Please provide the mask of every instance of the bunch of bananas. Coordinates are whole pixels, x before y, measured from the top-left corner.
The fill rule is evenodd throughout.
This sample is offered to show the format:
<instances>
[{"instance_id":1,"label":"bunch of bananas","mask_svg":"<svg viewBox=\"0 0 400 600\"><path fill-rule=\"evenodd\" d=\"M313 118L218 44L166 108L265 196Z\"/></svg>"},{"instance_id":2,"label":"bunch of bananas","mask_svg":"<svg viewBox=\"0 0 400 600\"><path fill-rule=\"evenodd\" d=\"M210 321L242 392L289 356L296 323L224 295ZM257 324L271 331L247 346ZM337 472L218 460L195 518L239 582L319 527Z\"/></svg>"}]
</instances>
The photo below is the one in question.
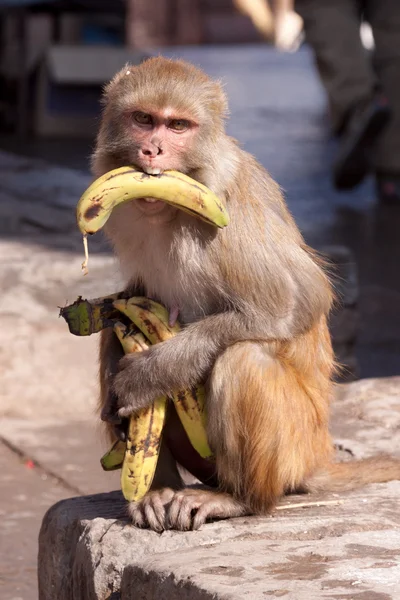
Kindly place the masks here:
<instances>
[{"instance_id":1,"label":"bunch of bananas","mask_svg":"<svg viewBox=\"0 0 400 600\"><path fill-rule=\"evenodd\" d=\"M170 396L157 398L151 406L134 414L130 418L127 438L126 442L118 441L101 459L103 470L112 470L121 468L121 487L125 498L129 501L136 501L142 498L150 488L156 468L169 399L173 402L179 418L194 449L204 458L208 459L212 458L212 452L208 444L206 430L206 415L204 401L204 387L199 385L190 390L177 391ZM180 331L178 323L171 327L168 323L168 312L162 305L143 297L119 298L122 294L92 300L79 299L71 305L61 309L60 314L67 322L71 332L77 335L90 335L110 325L120 341L125 353L140 352L147 349L149 345L168 340Z\"/></svg>"},{"instance_id":2,"label":"bunch of bananas","mask_svg":"<svg viewBox=\"0 0 400 600\"><path fill-rule=\"evenodd\" d=\"M223 228L228 224L229 218L225 207L213 192L200 183L181 173L174 171L168 171L156 176L146 174L130 166L126 166L109 172L96 180L83 194L77 205L77 224L84 237L85 259L82 268L87 273L88 252L86 236L96 233L104 226L115 207L122 203L139 198L150 197L164 201L216 227ZM127 442L118 441L100 460L105 471L121 468L121 485L124 496L129 501L139 501L150 488L155 473L169 400L173 401L178 416L194 449L204 458L213 458L206 436L206 418L203 386L197 386L193 389L177 391L169 397L158 398L149 408L140 411L130 417ZM121 343L125 353L138 352L147 349L149 344L155 344L167 340L179 332L179 325L170 326L167 311L163 306L143 297L126 298L122 292L90 301L80 298L71 305L61 309L60 314L67 322L71 333L78 335L89 335L111 326Z\"/></svg>"}]
</instances>

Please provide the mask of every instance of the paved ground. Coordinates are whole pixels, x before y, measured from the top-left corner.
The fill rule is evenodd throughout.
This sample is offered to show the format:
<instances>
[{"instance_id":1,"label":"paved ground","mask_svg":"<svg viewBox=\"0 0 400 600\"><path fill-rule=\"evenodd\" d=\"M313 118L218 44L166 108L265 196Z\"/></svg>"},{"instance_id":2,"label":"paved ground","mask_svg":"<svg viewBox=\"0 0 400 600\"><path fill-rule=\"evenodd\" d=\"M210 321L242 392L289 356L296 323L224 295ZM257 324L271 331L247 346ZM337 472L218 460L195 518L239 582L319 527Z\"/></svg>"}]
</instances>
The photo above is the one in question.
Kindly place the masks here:
<instances>
[{"instance_id":1,"label":"paved ground","mask_svg":"<svg viewBox=\"0 0 400 600\"><path fill-rule=\"evenodd\" d=\"M18 154L44 158L63 167L60 168L0 154L0 281L2 292L0 303L0 371L1 383L0 424L2 476L0 511L8 516L3 522L0 577L6 581L0 591L0 600L33 600L37 597L35 578L36 535L44 510L57 499L81 493L93 493L117 487L116 480L100 471L98 460L103 445L93 422L95 402L95 340L72 338L59 318L57 308L78 295L99 295L117 288L118 280L112 260L101 240L92 240L91 275L83 280L80 275L81 242L75 228L72 208L88 180L87 163L91 142L44 142L19 145L15 140L1 138L0 147ZM368 182L352 194L337 194L330 188L329 167L335 149L327 128L324 100L307 51L292 55L282 55L262 46L246 48L188 49L178 53L201 65L213 76L223 77L231 102L230 132L269 169L285 190L289 205L308 241L318 246L336 243L346 244L354 251L360 271L361 302L361 329L357 352L363 377L397 375L400 370L400 322L398 315L400 280L398 276L400 211L382 209L375 204L372 183Z\"/></svg>"}]
</instances>

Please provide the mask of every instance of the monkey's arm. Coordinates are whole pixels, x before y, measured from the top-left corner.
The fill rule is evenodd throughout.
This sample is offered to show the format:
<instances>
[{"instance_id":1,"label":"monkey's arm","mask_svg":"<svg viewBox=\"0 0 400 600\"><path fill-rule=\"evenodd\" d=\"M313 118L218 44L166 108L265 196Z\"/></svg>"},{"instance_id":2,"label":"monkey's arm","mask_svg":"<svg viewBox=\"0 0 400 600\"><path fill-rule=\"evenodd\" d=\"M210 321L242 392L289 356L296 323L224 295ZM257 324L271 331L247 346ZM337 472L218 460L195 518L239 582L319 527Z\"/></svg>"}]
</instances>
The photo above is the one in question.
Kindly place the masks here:
<instances>
[{"instance_id":1,"label":"monkey's arm","mask_svg":"<svg viewBox=\"0 0 400 600\"><path fill-rule=\"evenodd\" d=\"M118 399L119 415L126 416L139 408L147 406L158 396L170 393L171 391L191 387L204 380L210 372L217 357L230 345L245 340L262 340L271 341L289 339L293 336L292 316L274 324L268 323L268 314L262 313L257 315L245 314L233 311L228 311L209 316L189 325L177 335L169 340L152 347L147 351L139 354L124 357L119 364L121 372L115 376L113 388Z\"/></svg>"}]
</instances>

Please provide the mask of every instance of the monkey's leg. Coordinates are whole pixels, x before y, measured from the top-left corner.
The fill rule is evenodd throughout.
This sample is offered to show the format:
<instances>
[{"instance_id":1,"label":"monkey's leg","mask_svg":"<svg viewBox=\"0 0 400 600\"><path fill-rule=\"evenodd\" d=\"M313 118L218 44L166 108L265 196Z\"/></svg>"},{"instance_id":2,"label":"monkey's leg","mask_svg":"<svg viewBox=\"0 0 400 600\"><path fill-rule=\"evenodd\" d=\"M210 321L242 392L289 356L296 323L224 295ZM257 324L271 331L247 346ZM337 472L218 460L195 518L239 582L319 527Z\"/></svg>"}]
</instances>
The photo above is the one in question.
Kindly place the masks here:
<instances>
[{"instance_id":1,"label":"monkey's leg","mask_svg":"<svg viewBox=\"0 0 400 600\"><path fill-rule=\"evenodd\" d=\"M207 398L209 443L216 455L218 479L223 489L229 492L254 513L265 514L285 492L296 489L318 465L328 460L332 447L328 429L327 399L322 388L324 379L317 363L308 369L297 369L299 353L311 351L311 345L306 336L298 346L296 341L285 348L285 354L277 352L273 344L244 342L231 346L217 360L211 375Z\"/></svg>"}]
</instances>

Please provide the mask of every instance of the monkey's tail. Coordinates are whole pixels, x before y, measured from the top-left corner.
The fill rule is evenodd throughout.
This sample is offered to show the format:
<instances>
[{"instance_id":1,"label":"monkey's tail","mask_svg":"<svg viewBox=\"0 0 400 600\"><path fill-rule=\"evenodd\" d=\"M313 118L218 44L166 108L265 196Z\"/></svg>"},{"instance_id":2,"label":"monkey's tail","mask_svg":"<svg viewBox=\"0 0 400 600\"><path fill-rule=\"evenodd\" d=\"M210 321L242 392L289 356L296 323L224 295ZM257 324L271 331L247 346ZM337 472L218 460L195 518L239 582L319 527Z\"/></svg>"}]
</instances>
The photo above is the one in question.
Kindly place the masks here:
<instances>
[{"instance_id":1,"label":"monkey's tail","mask_svg":"<svg viewBox=\"0 0 400 600\"><path fill-rule=\"evenodd\" d=\"M381 455L361 460L338 463L332 463L320 469L307 479L305 483L305 487L308 492L330 491L335 492L351 490L372 483L382 483L394 480L400 480L400 460L393 457Z\"/></svg>"}]
</instances>

